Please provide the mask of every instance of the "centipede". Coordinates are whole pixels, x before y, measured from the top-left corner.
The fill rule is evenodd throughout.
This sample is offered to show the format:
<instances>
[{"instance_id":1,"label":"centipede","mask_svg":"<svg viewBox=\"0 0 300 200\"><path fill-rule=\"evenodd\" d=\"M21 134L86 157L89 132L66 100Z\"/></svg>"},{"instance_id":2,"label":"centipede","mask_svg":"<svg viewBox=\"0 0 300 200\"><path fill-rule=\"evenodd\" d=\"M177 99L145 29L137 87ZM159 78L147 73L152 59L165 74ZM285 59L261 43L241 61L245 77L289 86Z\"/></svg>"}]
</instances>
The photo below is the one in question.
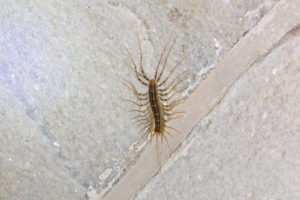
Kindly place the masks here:
<instances>
[{"instance_id":1,"label":"centipede","mask_svg":"<svg viewBox=\"0 0 300 200\"><path fill-rule=\"evenodd\" d=\"M137 127L141 127L140 131L144 133L148 139L147 144L151 143L155 137L156 151L159 171L161 175L165 195L168 200L168 196L164 179L161 170L161 163L159 153L158 140L160 139L162 149L163 142L165 140L170 150L171 149L166 135L172 136L174 132L180 134L180 131L168 125L169 121L182 117L185 111L177 111L177 106L185 102L186 98L184 97L180 98L177 96L187 89L187 87L180 87L186 79L187 80L190 74L188 69L175 74L181 64L184 60L185 56L178 60L175 64L169 71L167 75L165 73L167 66L168 59L175 44L177 36L171 42L167 42L160 55L156 66L154 75L150 78L145 72L143 64L143 53L139 35L137 32L137 40L139 52L139 67L137 64L128 48L126 48L126 52L130 60L129 68L134 74L139 84L141 84L147 90L143 92L138 91L133 83L121 75L123 81L123 85L131 91L135 97L135 100L129 99L123 99L122 101L128 102L135 105L136 109L128 111L136 114L132 119L134 123Z\"/></svg>"}]
</instances>

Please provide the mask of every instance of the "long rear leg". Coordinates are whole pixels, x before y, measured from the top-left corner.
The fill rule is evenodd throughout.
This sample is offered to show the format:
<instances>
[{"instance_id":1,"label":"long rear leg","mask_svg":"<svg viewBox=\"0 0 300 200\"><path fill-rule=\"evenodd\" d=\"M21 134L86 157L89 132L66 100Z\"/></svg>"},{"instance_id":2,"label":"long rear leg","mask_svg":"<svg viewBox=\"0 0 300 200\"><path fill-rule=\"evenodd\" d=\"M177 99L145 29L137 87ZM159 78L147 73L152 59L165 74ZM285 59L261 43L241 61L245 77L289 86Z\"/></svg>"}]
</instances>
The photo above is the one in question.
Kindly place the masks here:
<instances>
[{"instance_id":1,"label":"long rear leg","mask_svg":"<svg viewBox=\"0 0 300 200\"><path fill-rule=\"evenodd\" d=\"M163 184L164 192L166 196L167 200L168 198L169 200L166 188L164 176L163 177L161 163L159 154L158 145L158 137L156 134L156 145L155 143L156 147L156 152L158 164L159 170L161 177L162 182ZM161 147L162 149L162 146Z\"/></svg>"}]
</instances>

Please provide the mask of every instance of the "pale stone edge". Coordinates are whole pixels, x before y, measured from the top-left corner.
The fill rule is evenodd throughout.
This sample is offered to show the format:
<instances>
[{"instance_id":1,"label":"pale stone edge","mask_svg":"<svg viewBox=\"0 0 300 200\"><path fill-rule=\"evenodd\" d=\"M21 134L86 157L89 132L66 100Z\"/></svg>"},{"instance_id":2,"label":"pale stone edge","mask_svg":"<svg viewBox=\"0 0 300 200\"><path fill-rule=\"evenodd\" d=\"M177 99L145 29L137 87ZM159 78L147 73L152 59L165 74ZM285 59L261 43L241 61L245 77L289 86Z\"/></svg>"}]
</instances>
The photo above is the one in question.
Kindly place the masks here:
<instances>
[{"instance_id":1,"label":"pale stone edge","mask_svg":"<svg viewBox=\"0 0 300 200\"><path fill-rule=\"evenodd\" d=\"M216 106L222 99L230 87L237 81L240 76L248 70L251 66L271 52L289 32L300 26L300 4L299 0L281 0L272 8L250 32L235 45L210 74L206 80L197 88L184 105L178 109L188 111L183 119L174 121L170 125L183 133L174 135L169 141L173 152L188 135L196 124ZM137 161L111 190L106 196L102 197L102 200L124 200L131 199L148 181L158 170L155 146L155 142L151 145L147 146ZM172 152L166 150L165 146L161 158L164 162L170 156Z\"/></svg>"}]
</instances>

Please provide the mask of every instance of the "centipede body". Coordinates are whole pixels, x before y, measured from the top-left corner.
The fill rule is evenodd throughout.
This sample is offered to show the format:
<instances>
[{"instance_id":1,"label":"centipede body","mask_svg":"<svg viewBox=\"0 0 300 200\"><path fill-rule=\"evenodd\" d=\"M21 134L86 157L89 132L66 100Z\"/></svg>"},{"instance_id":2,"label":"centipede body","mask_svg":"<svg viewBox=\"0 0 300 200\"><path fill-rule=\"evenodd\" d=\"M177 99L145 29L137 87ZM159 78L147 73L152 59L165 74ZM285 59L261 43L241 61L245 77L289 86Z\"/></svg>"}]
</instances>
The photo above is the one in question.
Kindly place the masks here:
<instances>
[{"instance_id":1,"label":"centipede body","mask_svg":"<svg viewBox=\"0 0 300 200\"><path fill-rule=\"evenodd\" d=\"M149 87L149 95L150 105L152 112L155 124L154 132L158 132L163 133L164 129L164 121L162 112L161 104L159 100L159 96L157 90L157 84L155 80L150 80Z\"/></svg>"}]
</instances>

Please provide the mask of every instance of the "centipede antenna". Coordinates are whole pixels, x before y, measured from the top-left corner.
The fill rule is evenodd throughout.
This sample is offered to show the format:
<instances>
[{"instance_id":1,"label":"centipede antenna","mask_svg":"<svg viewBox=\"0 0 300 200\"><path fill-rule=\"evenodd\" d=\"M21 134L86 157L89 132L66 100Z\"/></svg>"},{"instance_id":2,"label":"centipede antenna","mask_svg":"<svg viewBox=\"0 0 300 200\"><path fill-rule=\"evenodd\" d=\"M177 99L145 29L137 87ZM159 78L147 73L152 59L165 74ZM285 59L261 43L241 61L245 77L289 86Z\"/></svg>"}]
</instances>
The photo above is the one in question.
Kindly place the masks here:
<instances>
[{"instance_id":1,"label":"centipede antenna","mask_svg":"<svg viewBox=\"0 0 300 200\"><path fill-rule=\"evenodd\" d=\"M143 62L142 49L139 36L139 33L137 32L138 43L140 54L140 70L142 73L143 78L147 80L148 82L149 80L149 79L145 73L143 67Z\"/></svg>"}]
</instances>

